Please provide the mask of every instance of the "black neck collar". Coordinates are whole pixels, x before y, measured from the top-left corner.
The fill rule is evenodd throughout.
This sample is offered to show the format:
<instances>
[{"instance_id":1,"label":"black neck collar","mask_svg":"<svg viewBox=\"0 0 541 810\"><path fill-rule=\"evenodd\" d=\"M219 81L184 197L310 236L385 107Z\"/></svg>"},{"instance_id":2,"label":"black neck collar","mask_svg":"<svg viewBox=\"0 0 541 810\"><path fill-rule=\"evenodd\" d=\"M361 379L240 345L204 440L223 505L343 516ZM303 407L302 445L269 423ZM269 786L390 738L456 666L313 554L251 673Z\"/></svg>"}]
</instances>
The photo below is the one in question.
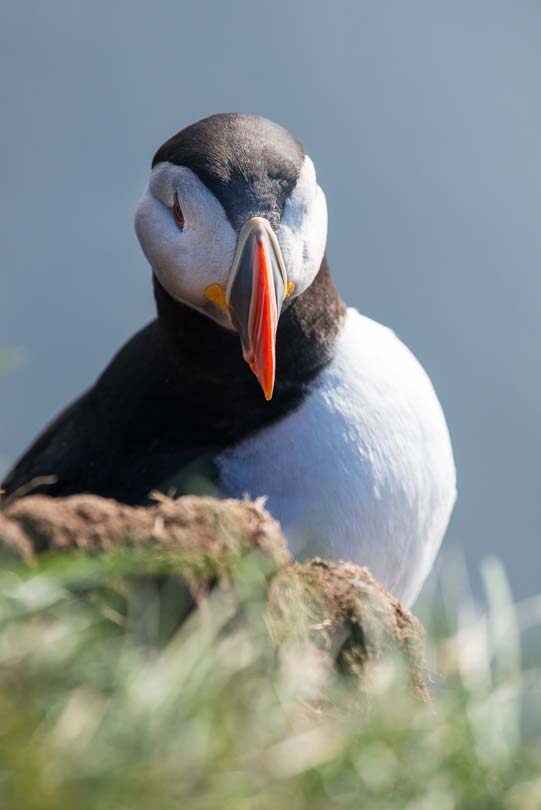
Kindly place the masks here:
<instances>
[{"instance_id":1,"label":"black neck collar","mask_svg":"<svg viewBox=\"0 0 541 810\"><path fill-rule=\"evenodd\" d=\"M284 416L298 407L308 392L310 384L332 357L335 340L343 321L346 309L333 283L325 258L311 287L293 301L280 317L277 336L277 361L276 380L273 398L267 403L255 377L243 359L238 335L221 327L206 316L173 299L154 277L154 288L158 311L159 340L162 346L159 362L161 383L159 406L164 435L170 431L182 438L184 445L229 446Z\"/></svg>"}]
</instances>

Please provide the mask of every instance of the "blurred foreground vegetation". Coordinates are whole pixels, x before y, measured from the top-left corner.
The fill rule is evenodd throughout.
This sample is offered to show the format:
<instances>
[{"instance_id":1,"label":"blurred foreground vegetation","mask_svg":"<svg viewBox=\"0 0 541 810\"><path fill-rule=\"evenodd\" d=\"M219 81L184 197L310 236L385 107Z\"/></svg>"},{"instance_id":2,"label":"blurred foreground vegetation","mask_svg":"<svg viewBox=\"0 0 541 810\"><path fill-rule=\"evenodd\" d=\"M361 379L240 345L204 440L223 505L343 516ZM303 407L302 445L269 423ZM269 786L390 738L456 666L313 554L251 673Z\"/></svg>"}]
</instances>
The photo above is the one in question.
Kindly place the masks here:
<instances>
[{"instance_id":1,"label":"blurred foreground vegetation","mask_svg":"<svg viewBox=\"0 0 541 810\"><path fill-rule=\"evenodd\" d=\"M540 606L536 600L514 608L498 564L487 565L485 576L488 608L482 613L467 597L434 600L428 631L427 667L433 705L424 704L412 693L402 660L385 658L362 684L331 669L307 641L301 624L307 620L300 604L291 638L276 652L266 601L267 570L261 557L249 555L238 562L231 584L236 606L232 609L231 593L217 588L179 627L178 578L132 552L96 557L75 553L46 555L31 568L8 556L0 564L0 808L7 810L183 808L237 810L359 808L394 810L450 810L454 808L541 808L541 683L535 660L520 650L522 629L539 620Z\"/></svg>"}]
</instances>

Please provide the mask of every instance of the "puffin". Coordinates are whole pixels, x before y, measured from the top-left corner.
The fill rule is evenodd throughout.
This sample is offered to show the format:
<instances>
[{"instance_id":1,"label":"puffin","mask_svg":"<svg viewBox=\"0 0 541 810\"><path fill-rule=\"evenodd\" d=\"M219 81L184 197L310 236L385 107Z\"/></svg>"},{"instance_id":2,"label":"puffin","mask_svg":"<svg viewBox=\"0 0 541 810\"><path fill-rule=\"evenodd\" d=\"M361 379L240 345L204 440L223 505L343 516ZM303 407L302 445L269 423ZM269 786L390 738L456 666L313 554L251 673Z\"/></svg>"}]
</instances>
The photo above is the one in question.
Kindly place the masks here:
<instances>
[{"instance_id":1,"label":"puffin","mask_svg":"<svg viewBox=\"0 0 541 810\"><path fill-rule=\"evenodd\" d=\"M411 606L430 570L447 527L456 497L456 476L451 443L444 414L426 371L392 330L344 305L334 284L326 257L327 205L313 163L299 141L282 126L258 116L237 113L213 115L186 127L166 141L154 155L148 183L134 215L135 232L152 272L157 317L134 335L118 352L94 384L50 424L15 465L2 484L4 503L32 491L59 497L88 492L130 504L145 504L157 494L212 491L224 498L264 498L271 514L279 521L293 553L298 558L315 555L362 564L403 604Z\"/></svg>"}]
</instances>

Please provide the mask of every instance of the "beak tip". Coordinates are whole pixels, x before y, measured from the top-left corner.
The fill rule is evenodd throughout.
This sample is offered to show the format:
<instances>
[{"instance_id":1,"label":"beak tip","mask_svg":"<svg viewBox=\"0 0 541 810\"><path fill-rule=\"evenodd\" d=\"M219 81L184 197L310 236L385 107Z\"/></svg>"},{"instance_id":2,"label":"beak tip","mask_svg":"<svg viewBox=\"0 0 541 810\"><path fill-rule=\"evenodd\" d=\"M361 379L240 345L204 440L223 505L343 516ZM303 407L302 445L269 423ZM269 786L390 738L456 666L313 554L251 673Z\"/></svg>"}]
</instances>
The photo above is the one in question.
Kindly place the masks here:
<instances>
[{"instance_id":1,"label":"beak tip","mask_svg":"<svg viewBox=\"0 0 541 810\"><path fill-rule=\"evenodd\" d=\"M263 376L263 379L260 379L260 384L264 395L267 402L271 400L273 396L275 382L274 367L271 374L268 373Z\"/></svg>"},{"instance_id":2,"label":"beak tip","mask_svg":"<svg viewBox=\"0 0 541 810\"><path fill-rule=\"evenodd\" d=\"M244 358L258 381L266 401L270 401L272 399L274 390L274 374L271 380L265 379L266 375L261 373L256 364L253 356L244 354Z\"/></svg>"},{"instance_id":3,"label":"beak tip","mask_svg":"<svg viewBox=\"0 0 541 810\"><path fill-rule=\"evenodd\" d=\"M270 401L272 399L274 390L274 378L272 381L268 380L263 380L259 379L259 382L264 395L266 401Z\"/></svg>"}]
</instances>

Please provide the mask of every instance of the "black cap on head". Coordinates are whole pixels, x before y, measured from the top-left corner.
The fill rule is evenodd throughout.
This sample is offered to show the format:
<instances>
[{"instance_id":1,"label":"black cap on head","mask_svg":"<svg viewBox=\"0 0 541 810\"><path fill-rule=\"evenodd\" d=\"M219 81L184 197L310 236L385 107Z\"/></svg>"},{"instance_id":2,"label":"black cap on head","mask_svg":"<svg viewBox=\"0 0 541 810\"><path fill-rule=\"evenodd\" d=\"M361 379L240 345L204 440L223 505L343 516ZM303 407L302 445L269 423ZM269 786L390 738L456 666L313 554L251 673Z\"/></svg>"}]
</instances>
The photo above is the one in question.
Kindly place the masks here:
<instances>
[{"instance_id":1,"label":"black cap on head","mask_svg":"<svg viewBox=\"0 0 541 810\"><path fill-rule=\"evenodd\" d=\"M299 177L305 154L302 145L283 127L264 118L236 113L213 115L189 126L166 141L157 151L152 162L152 167L164 161L191 169L212 192L221 203L234 228L239 230L249 217L260 216L267 218L275 230L279 224L285 204Z\"/></svg>"}]
</instances>

